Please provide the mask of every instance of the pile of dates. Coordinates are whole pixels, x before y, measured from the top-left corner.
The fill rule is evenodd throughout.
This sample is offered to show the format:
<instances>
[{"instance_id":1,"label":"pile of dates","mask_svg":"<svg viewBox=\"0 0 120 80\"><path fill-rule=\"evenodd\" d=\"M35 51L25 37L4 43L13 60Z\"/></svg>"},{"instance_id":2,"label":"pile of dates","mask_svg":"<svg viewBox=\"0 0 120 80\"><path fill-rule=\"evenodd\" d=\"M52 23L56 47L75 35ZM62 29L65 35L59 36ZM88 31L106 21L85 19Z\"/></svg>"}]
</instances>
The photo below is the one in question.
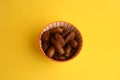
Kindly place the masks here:
<instances>
[{"instance_id":1,"label":"pile of dates","mask_svg":"<svg viewBox=\"0 0 120 80\"><path fill-rule=\"evenodd\" d=\"M74 57L74 55L78 49L78 42L76 38L77 37L75 33L76 32L71 32L68 30L67 30L63 27L55 27L57 28L53 28L49 30L44 32L41 37L42 41L42 48L46 55L51 58L59 61L64 60L70 59L73 55Z\"/></svg>"}]
</instances>

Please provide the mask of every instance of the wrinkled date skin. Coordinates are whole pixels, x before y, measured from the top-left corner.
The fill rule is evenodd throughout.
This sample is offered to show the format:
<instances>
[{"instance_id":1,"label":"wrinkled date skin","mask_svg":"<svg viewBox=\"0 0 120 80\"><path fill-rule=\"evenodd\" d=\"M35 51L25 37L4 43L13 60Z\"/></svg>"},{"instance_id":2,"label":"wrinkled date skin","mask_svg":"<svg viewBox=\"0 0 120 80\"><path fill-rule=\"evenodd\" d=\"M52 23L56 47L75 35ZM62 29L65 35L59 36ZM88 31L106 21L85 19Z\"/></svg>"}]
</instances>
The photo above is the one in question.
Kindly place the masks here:
<instances>
[{"instance_id":1,"label":"wrinkled date skin","mask_svg":"<svg viewBox=\"0 0 120 80\"><path fill-rule=\"evenodd\" d=\"M56 51L57 52L61 55L65 53L63 48L61 44L56 40L52 37L51 40L52 44L53 44Z\"/></svg>"},{"instance_id":2,"label":"wrinkled date skin","mask_svg":"<svg viewBox=\"0 0 120 80\"><path fill-rule=\"evenodd\" d=\"M74 39L71 43L71 44L73 48L77 48L78 46L78 42L75 40Z\"/></svg>"},{"instance_id":3,"label":"wrinkled date skin","mask_svg":"<svg viewBox=\"0 0 120 80\"><path fill-rule=\"evenodd\" d=\"M47 53L48 56L51 57L55 54L55 50L54 47L51 46L48 50Z\"/></svg>"},{"instance_id":4,"label":"wrinkled date skin","mask_svg":"<svg viewBox=\"0 0 120 80\"><path fill-rule=\"evenodd\" d=\"M50 35L49 31L45 31L47 32L44 32L42 36L42 40L45 41L49 40L49 35Z\"/></svg>"},{"instance_id":5,"label":"wrinkled date skin","mask_svg":"<svg viewBox=\"0 0 120 80\"><path fill-rule=\"evenodd\" d=\"M62 55L61 57L60 55L60 60L65 60L66 58L66 56Z\"/></svg>"},{"instance_id":6,"label":"wrinkled date skin","mask_svg":"<svg viewBox=\"0 0 120 80\"><path fill-rule=\"evenodd\" d=\"M55 39L59 42L60 42L63 47L65 44L64 38L58 33L56 34L55 35Z\"/></svg>"},{"instance_id":7,"label":"wrinkled date skin","mask_svg":"<svg viewBox=\"0 0 120 80\"><path fill-rule=\"evenodd\" d=\"M60 60L59 56L61 56L57 53L54 53L56 54L52 57L55 58L53 59Z\"/></svg>"},{"instance_id":8,"label":"wrinkled date skin","mask_svg":"<svg viewBox=\"0 0 120 80\"><path fill-rule=\"evenodd\" d=\"M72 32L70 33L69 33L67 37L65 39L65 44L66 44L75 38L75 34L76 33Z\"/></svg>"},{"instance_id":9,"label":"wrinkled date skin","mask_svg":"<svg viewBox=\"0 0 120 80\"><path fill-rule=\"evenodd\" d=\"M61 60L65 60L66 58L67 57L63 55L59 55L58 53L55 53L54 58L55 59L60 61Z\"/></svg>"},{"instance_id":10,"label":"wrinkled date skin","mask_svg":"<svg viewBox=\"0 0 120 80\"><path fill-rule=\"evenodd\" d=\"M59 27L55 28L54 28L49 31L52 33L62 33L64 31Z\"/></svg>"},{"instance_id":11,"label":"wrinkled date skin","mask_svg":"<svg viewBox=\"0 0 120 80\"><path fill-rule=\"evenodd\" d=\"M65 53L66 57L70 57L72 48L71 45L68 45L65 49Z\"/></svg>"},{"instance_id":12,"label":"wrinkled date skin","mask_svg":"<svg viewBox=\"0 0 120 80\"><path fill-rule=\"evenodd\" d=\"M63 37L67 36L70 32L69 30L64 30L62 35Z\"/></svg>"},{"instance_id":13,"label":"wrinkled date skin","mask_svg":"<svg viewBox=\"0 0 120 80\"><path fill-rule=\"evenodd\" d=\"M42 47L45 53L47 51L49 47L49 43L47 42L42 42Z\"/></svg>"}]
</instances>

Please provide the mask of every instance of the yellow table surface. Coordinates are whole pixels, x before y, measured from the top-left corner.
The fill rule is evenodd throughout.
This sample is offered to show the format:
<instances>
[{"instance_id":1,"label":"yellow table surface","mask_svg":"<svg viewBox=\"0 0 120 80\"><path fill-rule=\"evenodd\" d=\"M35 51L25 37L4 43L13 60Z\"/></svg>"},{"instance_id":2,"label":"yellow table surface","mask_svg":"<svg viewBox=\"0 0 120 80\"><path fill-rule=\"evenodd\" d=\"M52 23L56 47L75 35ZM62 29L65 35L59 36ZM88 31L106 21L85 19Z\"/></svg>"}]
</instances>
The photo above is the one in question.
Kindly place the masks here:
<instances>
[{"instance_id":1,"label":"yellow table surface","mask_svg":"<svg viewBox=\"0 0 120 80\"><path fill-rule=\"evenodd\" d=\"M120 80L120 0L0 0L0 80ZM75 25L81 31L83 38L83 47L81 53L74 59L68 62L62 63L60 63L52 62L42 55L39 49L38 39L40 31L44 28L45 25L54 21L66 21L71 23Z\"/></svg>"}]
</instances>

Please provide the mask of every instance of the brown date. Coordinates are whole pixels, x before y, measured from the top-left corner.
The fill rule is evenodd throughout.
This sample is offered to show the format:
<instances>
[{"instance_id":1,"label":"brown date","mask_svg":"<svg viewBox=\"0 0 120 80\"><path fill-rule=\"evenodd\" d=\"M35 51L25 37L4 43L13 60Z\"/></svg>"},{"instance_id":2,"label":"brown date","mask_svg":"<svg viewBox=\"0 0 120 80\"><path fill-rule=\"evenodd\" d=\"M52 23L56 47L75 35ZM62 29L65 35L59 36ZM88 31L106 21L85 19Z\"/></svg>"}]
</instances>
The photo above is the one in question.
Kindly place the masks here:
<instances>
[{"instance_id":1,"label":"brown date","mask_svg":"<svg viewBox=\"0 0 120 80\"><path fill-rule=\"evenodd\" d=\"M78 44L76 40L73 40L71 43L71 44L73 48L77 48Z\"/></svg>"},{"instance_id":2,"label":"brown date","mask_svg":"<svg viewBox=\"0 0 120 80\"><path fill-rule=\"evenodd\" d=\"M60 60L60 59L59 55L60 56L57 52L56 54L55 52L54 59L59 60Z\"/></svg>"},{"instance_id":3,"label":"brown date","mask_svg":"<svg viewBox=\"0 0 120 80\"><path fill-rule=\"evenodd\" d=\"M65 60L66 58L66 57L62 55L61 57L60 55L60 60Z\"/></svg>"},{"instance_id":4,"label":"brown date","mask_svg":"<svg viewBox=\"0 0 120 80\"><path fill-rule=\"evenodd\" d=\"M49 34L50 36L49 31L47 31L42 34L42 39L43 41L47 41L49 38Z\"/></svg>"},{"instance_id":5,"label":"brown date","mask_svg":"<svg viewBox=\"0 0 120 80\"><path fill-rule=\"evenodd\" d=\"M59 53L59 55L61 55L65 53L63 48L61 44L60 45L59 41L55 40L52 36L51 38L51 41L55 49L55 51Z\"/></svg>"},{"instance_id":6,"label":"brown date","mask_svg":"<svg viewBox=\"0 0 120 80\"><path fill-rule=\"evenodd\" d=\"M65 53L66 57L70 57L72 48L71 45L68 45L65 49Z\"/></svg>"},{"instance_id":7,"label":"brown date","mask_svg":"<svg viewBox=\"0 0 120 80\"><path fill-rule=\"evenodd\" d=\"M76 33L72 32L68 34L69 35L65 37L65 44L66 44L75 38L75 34Z\"/></svg>"},{"instance_id":8,"label":"brown date","mask_svg":"<svg viewBox=\"0 0 120 80\"><path fill-rule=\"evenodd\" d=\"M46 42L42 42L42 47L45 52L46 52L49 46L49 43L45 41Z\"/></svg>"},{"instance_id":9,"label":"brown date","mask_svg":"<svg viewBox=\"0 0 120 80\"><path fill-rule=\"evenodd\" d=\"M55 52L54 58L57 60L65 60L67 58L63 55L60 55L56 53Z\"/></svg>"},{"instance_id":10,"label":"brown date","mask_svg":"<svg viewBox=\"0 0 120 80\"><path fill-rule=\"evenodd\" d=\"M64 30L62 34L63 38L64 37L68 35L70 31L68 30Z\"/></svg>"},{"instance_id":11,"label":"brown date","mask_svg":"<svg viewBox=\"0 0 120 80\"><path fill-rule=\"evenodd\" d=\"M64 31L59 27L57 27L52 29L49 31L52 33L62 33Z\"/></svg>"},{"instance_id":12,"label":"brown date","mask_svg":"<svg viewBox=\"0 0 120 80\"><path fill-rule=\"evenodd\" d=\"M56 35L55 33L55 38L58 42L59 40L59 44L60 42L63 47L65 44L64 38L58 33Z\"/></svg>"},{"instance_id":13,"label":"brown date","mask_svg":"<svg viewBox=\"0 0 120 80\"><path fill-rule=\"evenodd\" d=\"M48 56L51 57L54 55L55 51L54 47L51 46L48 50L47 53Z\"/></svg>"}]
</instances>

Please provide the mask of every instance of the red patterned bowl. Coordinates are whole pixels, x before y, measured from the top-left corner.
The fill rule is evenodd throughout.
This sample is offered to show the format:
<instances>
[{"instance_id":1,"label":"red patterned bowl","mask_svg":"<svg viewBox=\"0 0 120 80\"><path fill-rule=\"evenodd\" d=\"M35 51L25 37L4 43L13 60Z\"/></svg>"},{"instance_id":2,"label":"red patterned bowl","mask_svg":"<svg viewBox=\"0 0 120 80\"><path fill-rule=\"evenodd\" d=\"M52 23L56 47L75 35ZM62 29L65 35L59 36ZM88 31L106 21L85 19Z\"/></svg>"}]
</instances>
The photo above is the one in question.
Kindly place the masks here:
<instances>
[{"instance_id":1,"label":"red patterned bowl","mask_svg":"<svg viewBox=\"0 0 120 80\"><path fill-rule=\"evenodd\" d=\"M83 44L83 40L80 32L75 26L70 23L62 21L58 21L50 23L49 24L45 26L45 27L41 32L39 38L39 43L40 49L45 56L50 60L58 62L65 62L70 60L76 57L80 52ZM51 29L56 27L60 27L61 26L65 27L65 29L70 31L71 32L75 32L75 33L77 37L78 44L78 48L75 54L70 58L66 60L61 60L63 61L56 60L47 56L43 50L42 46L42 42L41 37L43 33Z\"/></svg>"}]
</instances>

